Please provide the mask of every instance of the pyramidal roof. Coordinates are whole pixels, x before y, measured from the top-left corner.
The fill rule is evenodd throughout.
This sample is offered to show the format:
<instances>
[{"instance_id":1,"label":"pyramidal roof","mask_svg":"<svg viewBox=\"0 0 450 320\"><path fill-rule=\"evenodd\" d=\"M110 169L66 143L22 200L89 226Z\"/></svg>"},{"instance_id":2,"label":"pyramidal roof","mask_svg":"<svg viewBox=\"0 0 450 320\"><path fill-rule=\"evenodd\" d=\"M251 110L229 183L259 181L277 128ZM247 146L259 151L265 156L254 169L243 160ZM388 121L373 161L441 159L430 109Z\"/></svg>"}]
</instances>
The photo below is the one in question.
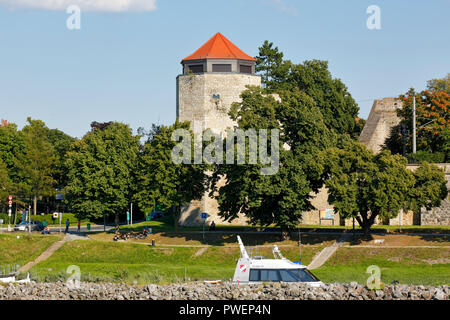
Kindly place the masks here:
<instances>
[{"instance_id":1,"label":"pyramidal roof","mask_svg":"<svg viewBox=\"0 0 450 320\"><path fill-rule=\"evenodd\" d=\"M215 35L196 51L191 55L183 59L182 61L194 60L209 59L235 59L256 61L257 60L250 56L245 53L224 36L220 33L216 33Z\"/></svg>"}]
</instances>

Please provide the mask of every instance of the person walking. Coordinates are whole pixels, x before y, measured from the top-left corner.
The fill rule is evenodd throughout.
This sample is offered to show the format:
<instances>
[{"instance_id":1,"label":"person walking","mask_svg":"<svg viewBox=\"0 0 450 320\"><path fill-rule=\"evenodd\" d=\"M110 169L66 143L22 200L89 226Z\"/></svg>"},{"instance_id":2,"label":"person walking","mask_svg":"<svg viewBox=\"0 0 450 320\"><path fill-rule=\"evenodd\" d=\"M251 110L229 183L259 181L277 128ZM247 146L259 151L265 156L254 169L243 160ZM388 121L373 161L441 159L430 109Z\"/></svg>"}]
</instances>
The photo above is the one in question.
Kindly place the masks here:
<instances>
[{"instance_id":1,"label":"person walking","mask_svg":"<svg viewBox=\"0 0 450 320\"><path fill-rule=\"evenodd\" d=\"M69 219L67 219L66 222L66 226L65 233L67 234L69 230L69 224L70 226Z\"/></svg>"},{"instance_id":2,"label":"person walking","mask_svg":"<svg viewBox=\"0 0 450 320\"><path fill-rule=\"evenodd\" d=\"M77 232L80 233L81 222L82 221L78 220Z\"/></svg>"}]
</instances>

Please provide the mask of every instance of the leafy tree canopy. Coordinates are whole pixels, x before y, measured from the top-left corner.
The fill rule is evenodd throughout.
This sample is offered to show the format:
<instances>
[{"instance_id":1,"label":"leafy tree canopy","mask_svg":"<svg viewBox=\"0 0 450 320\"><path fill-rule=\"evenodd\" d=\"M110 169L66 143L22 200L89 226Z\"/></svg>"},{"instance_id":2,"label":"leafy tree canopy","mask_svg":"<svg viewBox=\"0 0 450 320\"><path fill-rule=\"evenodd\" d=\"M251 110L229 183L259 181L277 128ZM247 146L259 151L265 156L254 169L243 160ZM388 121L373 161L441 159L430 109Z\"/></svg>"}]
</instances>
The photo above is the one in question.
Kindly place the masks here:
<instances>
[{"instance_id":1,"label":"leafy tree canopy","mask_svg":"<svg viewBox=\"0 0 450 320\"><path fill-rule=\"evenodd\" d=\"M68 173L68 185L66 190L72 209L78 218L88 218L97 219L109 215L117 215L125 213L131 201L132 193L135 187L135 179L134 172L139 151L139 142L140 136L134 136L129 126L121 123L114 122L101 128L95 127L82 138L74 143L67 154L66 166Z\"/></svg>"},{"instance_id":2,"label":"leafy tree canopy","mask_svg":"<svg viewBox=\"0 0 450 320\"><path fill-rule=\"evenodd\" d=\"M447 93L447 95L450 95L450 73L447 73L446 77L435 79L429 80L427 83L427 87L429 91L443 91Z\"/></svg>"},{"instance_id":3,"label":"leafy tree canopy","mask_svg":"<svg viewBox=\"0 0 450 320\"><path fill-rule=\"evenodd\" d=\"M198 164L176 164L172 159L172 150L181 141L175 141L171 138L176 129L183 129L191 135L192 149L193 147L193 137L192 133L189 129L189 122L181 123L177 121L174 125L168 126L153 126L151 132L147 133L148 139L145 144L139 160L137 171L137 180L139 187L133 199L143 211L147 212L154 208L155 203L167 208L177 207L175 219L175 224L176 228L180 212L180 207L194 200L200 200L205 191L207 179L204 171L206 166ZM191 152L191 159L190 163L193 163L193 152Z\"/></svg>"},{"instance_id":4,"label":"leafy tree canopy","mask_svg":"<svg viewBox=\"0 0 450 320\"><path fill-rule=\"evenodd\" d=\"M0 157L0 204L3 205L7 205L8 201L8 197L10 193L11 195L12 184L8 175L8 171L6 166L2 159Z\"/></svg>"},{"instance_id":5,"label":"leafy tree canopy","mask_svg":"<svg viewBox=\"0 0 450 320\"><path fill-rule=\"evenodd\" d=\"M8 171L9 178L16 183L20 183L19 182L24 179L20 172L19 163L22 159L24 155L25 145L25 138L22 131L17 131L17 126L13 123L9 123L5 126L0 126L0 156L4 163Z\"/></svg>"},{"instance_id":6,"label":"leafy tree canopy","mask_svg":"<svg viewBox=\"0 0 450 320\"><path fill-rule=\"evenodd\" d=\"M445 162L450 161L450 114L448 111L450 107L450 95L443 91L432 91L426 90L414 95L412 88L407 94L399 96L403 102L403 107L397 110L398 115L401 120L400 124L392 128L389 138L386 140L384 148L390 150L394 153L398 153L403 154L403 139L405 139L405 145L406 153L412 153L412 118L413 96L416 98L416 136L417 150L419 154L426 153L434 154L437 162ZM404 128L405 138L403 137L402 128Z\"/></svg>"},{"instance_id":7,"label":"leafy tree canopy","mask_svg":"<svg viewBox=\"0 0 450 320\"><path fill-rule=\"evenodd\" d=\"M324 151L318 158L323 165L323 170L326 180L325 184L329 192L328 202L334 205L336 211L344 218L354 217L367 235L377 217L382 220L396 217L401 209L412 209L417 210L424 205L430 207L440 205L440 201L446 197L445 177L443 171L436 167L426 164L414 173L406 168L407 159L399 155L391 155L389 151L384 151L376 155L364 146L356 142L346 141L341 149L333 148Z\"/></svg>"},{"instance_id":8,"label":"leafy tree canopy","mask_svg":"<svg viewBox=\"0 0 450 320\"><path fill-rule=\"evenodd\" d=\"M295 64L288 60L283 60L283 53L279 51L278 47L274 47L272 42L265 41L263 45L259 48L259 54L256 58L257 62L256 70L261 73L263 85L271 92L276 92L281 89L291 90L296 87L307 94L312 98L322 114L324 123L329 129L334 130L339 134L347 134L354 138L358 137L361 130L358 126L356 119L358 115L359 109L344 83L339 79L334 79L328 69L328 62L317 60L306 61L302 64Z\"/></svg>"},{"instance_id":9,"label":"leafy tree canopy","mask_svg":"<svg viewBox=\"0 0 450 320\"><path fill-rule=\"evenodd\" d=\"M238 217L239 213L245 214L252 224L268 225L275 224L285 230L289 228L296 227L303 211L311 210L310 195L311 191L317 191L323 184L315 161L316 153L325 148L333 145L336 138L325 126L322 115L312 98L297 88L279 91L280 100L271 95L267 95L262 88L252 87L241 94L242 102L233 104L230 113L231 118L237 122L240 129L244 130L253 129L278 129L280 133L279 144L279 169L276 174L268 175L261 175L261 167L268 167L258 160L258 164L251 164L249 160L247 143L246 163L241 165L231 164L222 164L216 165L212 179L214 187L209 196L215 196L218 201L220 214L223 218L230 221ZM269 133L268 146L273 142Z\"/></svg>"},{"instance_id":10,"label":"leafy tree canopy","mask_svg":"<svg viewBox=\"0 0 450 320\"><path fill-rule=\"evenodd\" d=\"M53 146L57 160L55 162L53 169L53 176L56 182L56 187L63 189L67 184L67 171L64 165L65 157L71 146L76 140L76 139L61 131L57 129L48 129L46 136L48 142Z\"/></svg>"},{"instance_id":11,"label":"leafy tree canopy","mask_svg":"<svg viewBox=\"0 0 450 320\"><path fill-rule=\"evenodd\" d=\"M37 214L37 198L40 196L49 196L54 194L54 188L55 182L53 175L53 169L57 159L53 146L47 141L46 136L48 129L43 121L39 120L33 120L29 117L27 118L28 124L22 130L25 137L25 154L20 165L26 178L26 182L29 186L30 192L34 199L34 214Z\"/></svg>"}]
</instances>

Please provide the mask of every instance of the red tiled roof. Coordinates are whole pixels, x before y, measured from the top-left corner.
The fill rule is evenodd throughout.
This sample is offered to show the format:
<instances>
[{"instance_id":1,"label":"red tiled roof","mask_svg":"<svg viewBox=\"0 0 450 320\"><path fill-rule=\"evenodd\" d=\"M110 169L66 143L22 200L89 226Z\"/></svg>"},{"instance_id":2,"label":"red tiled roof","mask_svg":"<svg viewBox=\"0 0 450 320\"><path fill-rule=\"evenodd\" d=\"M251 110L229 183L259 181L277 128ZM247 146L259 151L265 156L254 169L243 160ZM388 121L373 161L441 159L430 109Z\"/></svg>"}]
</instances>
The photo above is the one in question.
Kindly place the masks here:
<instances>
[{"instance_id":1,"label":"red tiled roof","mask_svg":"<svg viewBox=\"0 0 450 320\"><path fill-rule=\"evenodd\" d=\"M201 47L191 55L183 59L182 61L194 60L207 59L235 59L257 61L254 58L246 54L220 33L217 33Z\"/></svg>"}]
</instances>

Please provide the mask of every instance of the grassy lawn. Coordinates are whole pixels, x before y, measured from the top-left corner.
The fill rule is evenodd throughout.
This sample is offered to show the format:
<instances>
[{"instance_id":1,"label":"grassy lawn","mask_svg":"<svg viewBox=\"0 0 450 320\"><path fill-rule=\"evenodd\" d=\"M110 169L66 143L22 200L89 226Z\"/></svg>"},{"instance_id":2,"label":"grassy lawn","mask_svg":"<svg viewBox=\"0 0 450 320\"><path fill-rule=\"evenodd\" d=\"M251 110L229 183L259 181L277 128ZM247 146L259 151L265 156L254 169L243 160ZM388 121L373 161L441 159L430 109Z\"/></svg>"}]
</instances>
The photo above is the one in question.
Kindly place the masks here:
<instances>
[{"instance_id":1,"label":"grassy lawn","mask_svg":"<svg viewBox=\"0 0 450 320\"><path fill-rule=\"evenodd\" d=\"M202 232L192 233L192 231L202 231L202 227L185 227L179 228L178 232L174 232L173 219L170 215L156 220L137 223L130 226L125 224L120 227L121 232L135 232L142 231L145 227L152 228L152 233L144 240L132 240L137 242L150 243L154 239L158 245L212 245L216 246L233 245L237 244L237 239L236 237L239 233L240 229L236 228L230 228L226 234L222 233L206 233L204 238ZM298 234L293 235L292 239L284 242L281 238L281 234L270 234L256 233L254 234L241 234L241 238L246 246L278 244L291 245L296 246L298 242ZM319 234L315 235L307 234L301 234L301 240L302 244L311 245L329 245L341 236L339 235ZM90 235L91 238L95 240L112 241L114 234L114 229L106 233L99 233ZM221 230L218 226L217 230Z\"/></svg>"},{"instance_id":2,"label":"grassy lawn","mask_svg":"<svg viewBox=\"0 0 450 320\"><path fill-rule=\"evenodd\" d=\"M145 240L128 240L128 242L151 243L154 239L157 245L181 245L192 246L211 245L216 246L237 245L237 235L240 235L243 241L246 246L252 246L271 245L276 244L281 245L298 246L298 235L294 236L290 239L282 241L281 234L269 234L259 233L249 234L247 233L241 234L237 231L224 233L206 233L204 237L201 232L195 233L183 231L176 232L168 231L162 231L157 227L152 227L152 233ZM341 236L339 234L301 234L301 243L304 245L330 245ZM89 235L91 239L105 241L112 241L114 234L112 231L107 233L98 233ZM131 229L121 229L122 233ZM138 230L136 227L134 230Z\"/></svg>"},{"instance_id":3,"label":"grassy lawn","mask_svg":"<svg viewBox=\"0 0 450 320\"><path fill-rule=\"evenodd\" d=\"M435 235L429 234L417 235L412 233L410 234L386 234L378 235L374 234L368 237L362 235L358 235L355 237L355 241L353 241L353 237L350 237L348 244L366 246L368 245L373 246L375 240L383 240L383 244L376 244L380 247L391 246L443 246L450 247L450 235Z\"/></svg>"},{"instance_id":4,"label":"grassy lawn","mask_svg":"<svg viewBox=\"0 0 450 320\"><path fill-rule=\"evenodd\" d=\"M0 265L17 265L15 264L23 265L30 261L34 260L38 256L53 243L61 239L61 237L57 235L34 235L36 234L29 235L26 233L16 233L12 234L0 234Z\"/></svg>"},{"instance_id":5,"label":"grassy lawn","mask_svg":"<svg viewBox=\"0 0 450 320\"><path fill-rule=\"evenodd\" d=\"M438 233L443 234L450 234L450 226L403 226L400 230L398 226L392 225L376 225L372 227L375 233L379 232L398 233L417 233L434 234ZM138 223L131 225L123 225L119 228L123 231L140 231L145 227L149 227L154 229L153 232L174 232L174 224L172 216L166 216L152 221L147 221ZM244 225L216 225L216 231L228 231L232 232L247 231L255 231L264 230L276 232L280 232L279 228L272 226L267 227ZM352 230L352 226L336 226L314 225L299 225L300 231L306 232L311 231L335 231L339 233L346 230ZM189 231L201 231L204 229L201 227L180 227L178 232ZM361 228L356 224L355 231L360 232ZM204 230L208 230L207 226Z\"/></svg>"},{"instance_id":6,"label":"grassy lawn","mask_svg":"<svg viewBox=\"0 0 450 320\"><path fill-rule=\"evenodd\" d=\"M67 242L47 260L40 263L31 270L31 276L35 279L41 281L50 281L63 280L67 278L66 270L69 265L76 265L80 267L82 281L110 281L131 283L135 280L139 283L160 283L180 281L184 281L185 271L189 280L201 280L232 279L239 254L239 248L235 246L209 247L205 248L191 247L153 247L146 245L98 241L91 241L81 241ZM302 246L302 264L308 264L314 255L321 250L324 246ZM294 246L280 248L284 255L294 261L299 261L299 248ZM257 253L264 256L272 257L271 247L260 247Z\"/></svg>"},{"instance_id":7,"label":"grassy lawn","mask_svg":"<svg viewBox=\"0 0 450 320\"><path fill-rule=\"evenodd\" d=\"M446 248L418 248L410 249L406 248L402 249L398 248L359 248L355 247L351 248L343 247L345 248L339 248L335 255L328 260L325 265L313 272L322 280L326 282L349 282L354 281L365 284L369 276L366 272L367 267L371 265L376 265L380 267L381 271L381 281L388 284L395 280L405 284L439 285L446 284L450 284L450 249Z\"/></svg>"},{"instance_id":8,"label":"grassy lawn","mask_svg":"<svg viewBox=\"0 0 450 320\"><path fill-rule=\"evenodd\" d=\"M394 225L378 225L371 227L375 230L380 229L385 229L389 232L402 233L425 233L434 234L438 233L445 234L449 234L450 236L450 226L420 226L416 225L410 226L402 226L400 229L398 226Z\"/></svg>"}]
</instances>

